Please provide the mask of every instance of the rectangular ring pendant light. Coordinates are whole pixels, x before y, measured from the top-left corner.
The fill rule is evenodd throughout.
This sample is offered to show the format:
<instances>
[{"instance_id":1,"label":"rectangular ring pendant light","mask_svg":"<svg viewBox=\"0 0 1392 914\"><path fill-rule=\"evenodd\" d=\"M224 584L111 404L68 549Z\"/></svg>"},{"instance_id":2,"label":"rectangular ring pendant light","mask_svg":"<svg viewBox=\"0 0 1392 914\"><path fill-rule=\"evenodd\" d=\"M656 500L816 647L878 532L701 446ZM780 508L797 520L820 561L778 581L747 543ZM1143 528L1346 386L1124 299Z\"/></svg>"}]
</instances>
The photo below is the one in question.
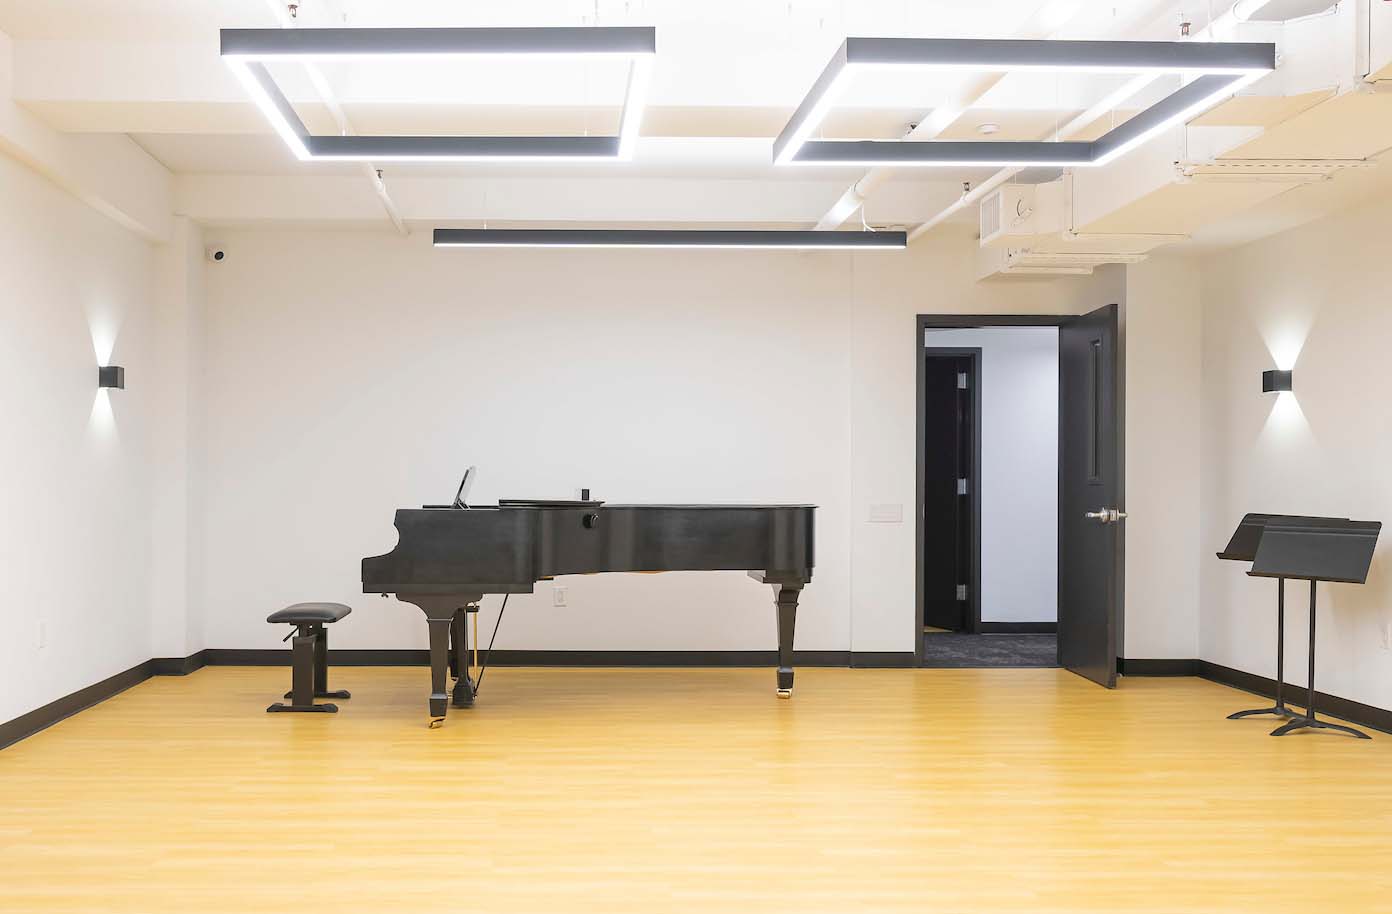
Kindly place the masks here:
<instances>
[{"instance_id":1,"label":"rectangular ring pendant light","mask_svg":"<svg viewBox=\"0 0 1392 914\"><path fill-rule=\"evenodd\" d=\"M1104 165L1167 128L1187 121L1275 68L1275 45L1268 43L1251 43L982 39L852 38L846 38L773 144L775 165L900 166L1092 166ZM835 104L856 71L886 68L1010 72L1021 70L1177 74L1195 77L1180 89L1091 142L816 140L810 138Z\"/></svg>"},{"instance_id":2,"label":"rectangular ring pendant light","mask_svg":"<svg viewBox=\"0 0 1392 914\"><path fill-rule=\"evenodd\" d=\"M902 231L713 230L625 229L460 229L436 228L433 241L435 247L550 247L573 248L656 248L875 251L904 249L907 245L907 233Z\"/></svg>"},{"instance_id":3,"label":"rectangular ring pendant light","mask_svg":"<svg viewBox=\"0 0 1392 914\"><path fill-rule=\"evenodd\" d=\"M221 54L281 138L300 160L394 160L611 161L632 159L635 150L656 46L654 27L555 27L551 28L419 28L230 29L221 30ZM617 57L630 59L625 101L618 136L346 136L310 134L270 74L266 64L277 61L329 61L371 57L470 56L476 55L511 56L542 55L584 57Z\"/></svg>"}]
</instances>

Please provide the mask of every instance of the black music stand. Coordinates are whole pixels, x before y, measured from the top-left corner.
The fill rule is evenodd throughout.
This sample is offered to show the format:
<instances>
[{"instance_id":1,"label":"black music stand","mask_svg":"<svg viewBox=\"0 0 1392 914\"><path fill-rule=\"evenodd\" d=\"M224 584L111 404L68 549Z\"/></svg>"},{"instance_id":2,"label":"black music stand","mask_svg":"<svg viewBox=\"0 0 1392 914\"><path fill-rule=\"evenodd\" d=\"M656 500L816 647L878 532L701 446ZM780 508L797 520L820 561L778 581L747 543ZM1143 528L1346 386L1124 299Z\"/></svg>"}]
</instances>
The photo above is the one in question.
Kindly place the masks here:
<instances>
[{"instance_id":1,"label":"black music stand","mask_svg":"<svg viewBox=\"0 0 1392 914\"><path fill-rule=\"evenodd\" d=\"M1319 581L1363 584L1366 580L1382 523L1331 518L1277 517L1268 519L1260 536L1252 568L1247 574L1254 576L1301 579L1310 581L1308 677L1306 715L1293 718L1272 732L1272 736L1283 736L1303 728L1336 730L1364 739L1370 739L1367 733L1349 727L1316 719L1315 692L1316 585Z\"/></svg>"},{"instance_id":2,"label":"black music stand","mask_svg":"<svg viewBox=\"0 0 1392 914\"><path fill-rule=\"evenodd\" d=\"M1324 522L1341 519L1250 513L1245 515L1224 550L1217 553L1219 559L1251 562L1255 560L1258 546L1267 524L1274 520L1297 520L1309 522ZM1284 577L1278 577L1278 621L1276 671L1275 704L1270 707L1239 711L1229 715L1227 719L1239 719L1251 716L1268 714L1285 718L1293 718L1303 716L1286 706L1283 698L1284 678Z\"/></svg>"}]
</instances>

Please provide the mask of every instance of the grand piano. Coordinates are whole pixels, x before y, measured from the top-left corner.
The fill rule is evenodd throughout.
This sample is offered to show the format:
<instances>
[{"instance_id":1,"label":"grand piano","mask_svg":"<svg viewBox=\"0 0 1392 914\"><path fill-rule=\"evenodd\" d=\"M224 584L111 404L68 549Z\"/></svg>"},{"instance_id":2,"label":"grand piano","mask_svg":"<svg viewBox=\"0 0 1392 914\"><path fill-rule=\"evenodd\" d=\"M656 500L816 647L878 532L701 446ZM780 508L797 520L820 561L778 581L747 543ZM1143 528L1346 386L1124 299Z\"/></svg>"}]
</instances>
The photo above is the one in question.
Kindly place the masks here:
<instances>
[{"instance_id":1,"label":"grand piano","mask_svg":"<svg viewBox=\"0 0 1392 914\"><path fill-rule=\"evenodd\" d=\"M429 629L431 684L429 707L432 728L442 723L451 697L455 708L473 705L474 687L469 674L466 613L474 611L485 594L532 593L536 582L567 574L691 570L741 570L773 589L778 635L777 695L791 698L794 627L799 594L811 578L814 561L814 505L621 505L595 501L501 500L497 506L468 507L457 497L454 505L397 510L394 522L400 539L391 553L362 559L363 592L390 594L423 610ZM446 692L450 672L456 677L451 694Z\"/></svg>"}]
</instances>

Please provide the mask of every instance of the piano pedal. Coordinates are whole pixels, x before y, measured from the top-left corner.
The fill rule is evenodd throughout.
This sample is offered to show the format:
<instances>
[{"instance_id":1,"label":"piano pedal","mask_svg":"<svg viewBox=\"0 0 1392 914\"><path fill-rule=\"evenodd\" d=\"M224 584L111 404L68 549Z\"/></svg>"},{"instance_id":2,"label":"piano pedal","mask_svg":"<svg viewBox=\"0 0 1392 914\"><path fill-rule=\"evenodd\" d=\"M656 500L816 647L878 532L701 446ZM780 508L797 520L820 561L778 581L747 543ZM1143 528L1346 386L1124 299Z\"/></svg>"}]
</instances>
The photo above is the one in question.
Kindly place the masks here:
<instances>
[{"instance_id":1,"label":"piano pedal","mask_svg":"<svg viewBox=\"0 0 1392 914\"><path fill-rule=\"evenodd\" d=\"M780 688L776 690L778 699L791 699L792 695L792 689L786 689Z\"/></svg>"}]
</instances>

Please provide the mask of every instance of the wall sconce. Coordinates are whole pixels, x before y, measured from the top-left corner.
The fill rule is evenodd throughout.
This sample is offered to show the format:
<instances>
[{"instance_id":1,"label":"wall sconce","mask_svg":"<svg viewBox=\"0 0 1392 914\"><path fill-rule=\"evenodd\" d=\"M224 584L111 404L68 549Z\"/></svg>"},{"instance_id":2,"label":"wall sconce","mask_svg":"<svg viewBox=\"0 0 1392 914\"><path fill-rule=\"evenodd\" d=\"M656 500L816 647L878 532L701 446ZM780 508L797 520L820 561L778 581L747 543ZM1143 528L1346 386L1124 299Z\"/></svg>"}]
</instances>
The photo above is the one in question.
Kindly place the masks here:
<instances>
[{"instance_id":1,"label":"wall sconce","mask_svg":"<svg viewBox=\"0 0 1392 914\"><path fill-rule=\"evenodd\" d=\"M1289 370L1278 370L1274 369L1262 372L1262 389L1263 393L1292 391L1293 372Z\"/></svg>"},{"instance_id":2,"label":"wall sconce","mask_svg":"<svg viewBox=\"0 0 1392 914\"><path fill-rule=\"evenodd\" d=\"M101 366L99 370L99 388L125 389L124 368L120 366Z\"/></svg>"}]
</instances>

